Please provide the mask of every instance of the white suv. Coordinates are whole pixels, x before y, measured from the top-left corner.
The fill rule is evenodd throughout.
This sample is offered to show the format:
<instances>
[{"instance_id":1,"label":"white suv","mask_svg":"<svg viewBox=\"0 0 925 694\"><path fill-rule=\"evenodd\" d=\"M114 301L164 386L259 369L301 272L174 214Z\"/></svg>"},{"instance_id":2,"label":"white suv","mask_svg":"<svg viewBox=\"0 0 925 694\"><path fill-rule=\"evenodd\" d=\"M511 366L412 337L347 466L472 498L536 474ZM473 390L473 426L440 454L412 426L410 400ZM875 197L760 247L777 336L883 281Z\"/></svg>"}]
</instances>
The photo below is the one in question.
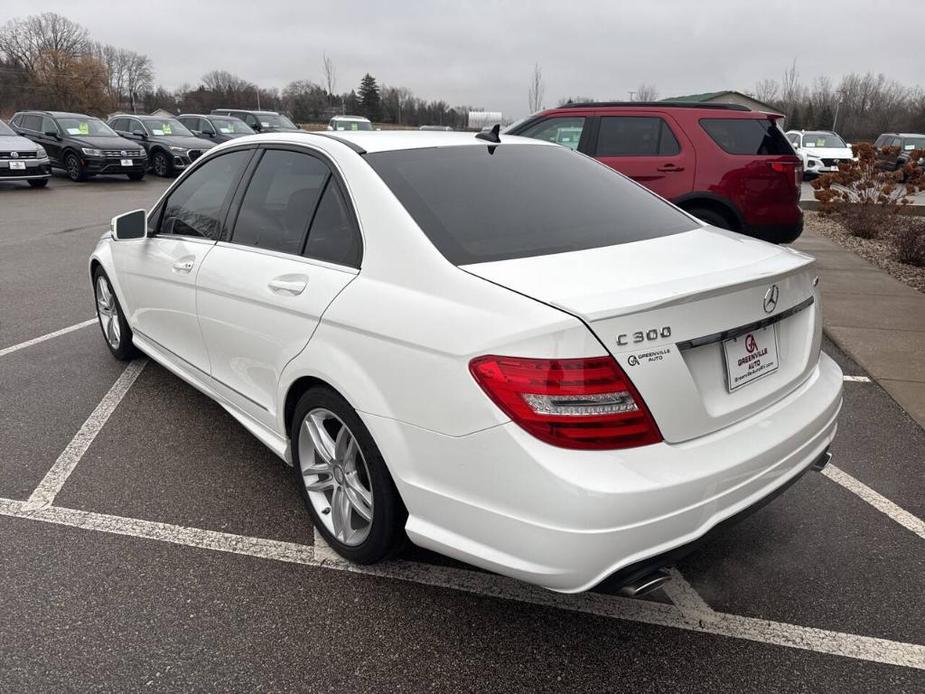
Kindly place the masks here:
<instances>
[{"instance_id":1,"label":"white suv","mask_svg":"<svg viewBox=\"0 0 925 694\"><path fill-rule=\"evenodd\" d=\"M837 133L830 131L800 131L792 130L785 133L788 139L794 147L797 154L803 160L804 178L811 178L823 173L834 172L838 171L838 164L842 161L847 161L855 158L852 149Z\"/></svg>"}]
</instances>

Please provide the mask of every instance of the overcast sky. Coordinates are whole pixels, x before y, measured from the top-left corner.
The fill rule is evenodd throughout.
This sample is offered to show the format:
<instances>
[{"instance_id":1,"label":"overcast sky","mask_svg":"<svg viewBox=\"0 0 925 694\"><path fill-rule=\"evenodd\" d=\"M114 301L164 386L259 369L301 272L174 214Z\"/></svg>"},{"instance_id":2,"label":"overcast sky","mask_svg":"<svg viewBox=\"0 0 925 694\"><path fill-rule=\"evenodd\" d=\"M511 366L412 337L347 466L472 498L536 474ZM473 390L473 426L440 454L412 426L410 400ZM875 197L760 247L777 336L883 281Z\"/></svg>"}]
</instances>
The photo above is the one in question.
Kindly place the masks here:
<instances>
[{"instance_id":1,"label":"overcast sky","mask_svg":"<svg viewBox=\"0 0 925 694\"><path fill-rule=\"evenodd\" d=\"M452 105L473 105L518 117L528 113L527 89L534 63L541 65L545 81L545 105L552 106L567 95L622 99L641 82L654 84L662 97L726 89L750 90L759 78L779 78L795 57L804 83L823 73L836 79L846 72L881 72L910 86L925 80L925 56L911 39L925 23L925 0L838 0L599 0L494 2L379 0L332 0L328 2L269 0L144 0L135 3L110 0L36 0L26 3L1 0L0 25L13 17L55 10L86 26L94 39L147 54L154 62L157 81L172 89L186 83L194 85L205 72L222 68L263 86L281 87L296 78L322 82L321 59L324 50L336 61L338 92L355 88L367 70L382 84L408 87L420 98L443 98Z\"/></svg>"}]
</instances>

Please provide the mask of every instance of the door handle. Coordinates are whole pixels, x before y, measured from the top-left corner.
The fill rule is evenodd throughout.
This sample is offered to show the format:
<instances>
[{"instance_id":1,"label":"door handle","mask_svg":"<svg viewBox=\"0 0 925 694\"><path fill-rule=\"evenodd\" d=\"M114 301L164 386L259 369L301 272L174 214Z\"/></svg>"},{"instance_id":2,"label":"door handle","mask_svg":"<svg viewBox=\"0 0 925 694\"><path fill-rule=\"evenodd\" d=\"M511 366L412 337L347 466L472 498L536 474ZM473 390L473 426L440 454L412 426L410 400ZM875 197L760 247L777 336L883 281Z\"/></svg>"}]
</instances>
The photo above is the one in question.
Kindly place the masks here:
<instances>
[{"instance_id":1,"label":"door handle","mask_svg":"<svg viewBox=\"0 0 925 694\"><path fill-rule=\"evenodd\" d=\"M269 289L275 293L292 296L300 295L305 289L307 285L307 279L299 276L291 276L287 277L281 277L271 280L268 284Z\"/></svg>"},{"instance_id":2,"label":"door handle","mask_svg":"<svg viewBox=\"0 0 925 694\"><path fill-rule=\"evenodd\" d=\"M193 269L194 265L194 260L181 260L173 264L173 270L177 272L188 273Z\"/></svg>"},{"instance_id":3,"label":"door handle","mask_svg":"<svg viewBox=\"0 0 925 694\"><path fill-rule=\"evenodd\" d=\"M684 171L684 167L679 167L672 164L668 164L660 167L657 167L657 171L662 172L679 172Z\"/></svg>"}]
</instances>

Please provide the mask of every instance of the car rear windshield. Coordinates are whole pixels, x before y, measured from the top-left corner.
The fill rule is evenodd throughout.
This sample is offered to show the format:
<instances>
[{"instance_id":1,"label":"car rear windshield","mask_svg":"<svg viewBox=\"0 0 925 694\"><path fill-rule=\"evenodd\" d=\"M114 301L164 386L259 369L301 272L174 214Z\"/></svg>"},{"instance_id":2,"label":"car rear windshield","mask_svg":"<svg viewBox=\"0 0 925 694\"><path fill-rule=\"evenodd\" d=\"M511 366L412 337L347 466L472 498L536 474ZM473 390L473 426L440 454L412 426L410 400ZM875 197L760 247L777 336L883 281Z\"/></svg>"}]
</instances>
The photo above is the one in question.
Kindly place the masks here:
<instances>
[{"instance_id":1,"label":"car rear windshield","mask_svg":"<svg viewBox=\"0 0 925 694\"><path fill-rule=\"evenodd\" d=\"M793 154L793 150L788 140L773 120L764 118L709 118L700 120L700 124L712 139L727 153L738 155L770 155L775 156Z\"/></svg>"},{"instance_id":2,"label":"car rear windshield","mask_svg":"<svg viewBox=\"0 0 925 694\"><path fill-rule=\"evenodd\" d=\"M497 146L462 146L392 151L368 154L366 158L441 253L453 264L462 265L551 254L615 245L681 233L697 227L697 223L650 192L607 167L587 157L557 146L501 144Z\"/></svg>"}]
</instances>

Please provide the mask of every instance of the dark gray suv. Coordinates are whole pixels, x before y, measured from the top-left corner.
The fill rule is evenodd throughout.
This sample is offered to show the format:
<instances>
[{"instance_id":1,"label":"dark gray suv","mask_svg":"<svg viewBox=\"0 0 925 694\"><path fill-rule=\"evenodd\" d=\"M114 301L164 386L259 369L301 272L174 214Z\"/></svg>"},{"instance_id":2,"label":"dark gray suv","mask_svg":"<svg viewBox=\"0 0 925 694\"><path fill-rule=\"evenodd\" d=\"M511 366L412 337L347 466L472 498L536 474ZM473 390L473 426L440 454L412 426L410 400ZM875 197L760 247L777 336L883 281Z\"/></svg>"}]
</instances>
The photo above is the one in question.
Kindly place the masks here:
<instances>
[{"instance_id":1,"label":"dark gray suv","mask_svg":"<svg viewBox=\"0 0 925 694\"><path fill-rule=\"evenodd\" d=\"M154 173L159 176L166 177L175 175L186 168L207 150L215 146L213 142L197 137L175 118L144 115L124 114L111 117L108 124L119 134L134 141L146 150Z\"/></svg>"}]
</instances>

